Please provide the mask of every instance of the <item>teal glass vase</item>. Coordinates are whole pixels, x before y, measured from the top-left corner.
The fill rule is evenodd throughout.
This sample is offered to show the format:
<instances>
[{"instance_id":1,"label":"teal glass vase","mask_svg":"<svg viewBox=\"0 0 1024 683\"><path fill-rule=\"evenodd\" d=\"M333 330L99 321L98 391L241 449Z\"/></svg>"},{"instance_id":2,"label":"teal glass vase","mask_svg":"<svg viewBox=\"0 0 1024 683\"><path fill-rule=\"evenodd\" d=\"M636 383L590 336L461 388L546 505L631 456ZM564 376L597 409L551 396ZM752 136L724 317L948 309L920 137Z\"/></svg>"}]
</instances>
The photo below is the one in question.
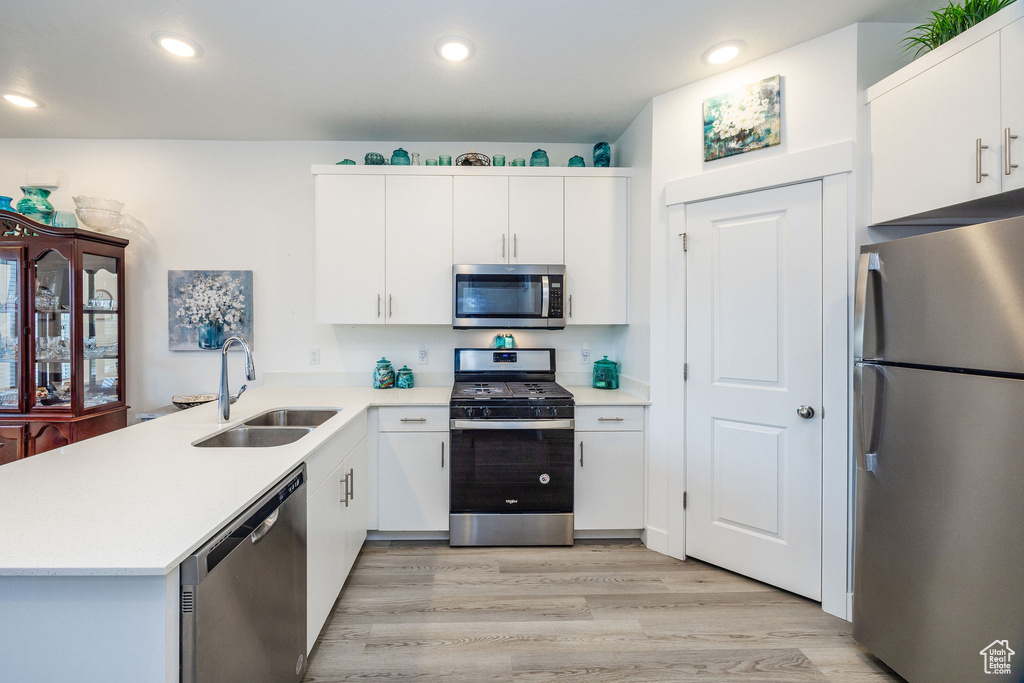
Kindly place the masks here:
<instances>
[{"instance_id":1,"label":"teal glass vase","mask_svg":"<svg viewBox=\"0 0 1024 683\"><path fill-rule=\"evenodd\" d=\"M568 167L585 167L585 161L582 156L577 155L570 158L568 162Z\"/></svg>"},{"instance_id":2,"label":"teal glass vase","mask_svg":"<svg viewBox=\"0 0 1024 683\"><path fill-rule=\"evenodd\" d=\"M198 327L198 346L202 349L213 350L222 348L224 338L224 327L222 323L210 321Z\"/></svg>"},{"instance_id":3,"label":"teal glass vase","mask_svg":"<svg viewBox=\"0 0 1024 683\"><path fill-rule=\"evenodd\" d=\"M594 167L610 167L610 145L606 142L600 142L595 145L593 149L594 163Z\"/></svg>"},{"instance_id":4,"label":"teal glass vase","mask_svg":"<svg viewBox=\"0 0 1024 683\"><path fill-rule=\"evenodd\" d=\"M393 153L390 160L391 165L401 165L405 166L410 165L410 155L401 147L396 150Z\"/></svg>"},{"instance_id":5,"label":"teal glass vase","mask_svg":"<svg viewBox=\"0 0 1024 683\"><path fill-rule=\"evenodd\" d=\"M529 163L530 167L549 167L549 161L547 153L541 149L537 149L531 156Z\"/></svg>"},{"instance_id":6,"label":"teal glass vase","mask_svg":"<svg viewBox=\"0 0 1024 683\"><path fill-rule=\"evenodd\" d=\"M14 212L15 210L11 204L12 198L5 196L0 196L0 210L4 210Z\"/></svg>"},{"instance_id":7,"label":"teal glass vase","mask_svg":"<svg viewBox=\"0 0 1024 683\"><path fill-rule=\"evenodd\" d=\"M17 203L17 211L36 222L48 225L51 223L54 212L54 207L48 200L50 190L37 187L20 187L25 196Z\"/></svg>"}]
</instances>

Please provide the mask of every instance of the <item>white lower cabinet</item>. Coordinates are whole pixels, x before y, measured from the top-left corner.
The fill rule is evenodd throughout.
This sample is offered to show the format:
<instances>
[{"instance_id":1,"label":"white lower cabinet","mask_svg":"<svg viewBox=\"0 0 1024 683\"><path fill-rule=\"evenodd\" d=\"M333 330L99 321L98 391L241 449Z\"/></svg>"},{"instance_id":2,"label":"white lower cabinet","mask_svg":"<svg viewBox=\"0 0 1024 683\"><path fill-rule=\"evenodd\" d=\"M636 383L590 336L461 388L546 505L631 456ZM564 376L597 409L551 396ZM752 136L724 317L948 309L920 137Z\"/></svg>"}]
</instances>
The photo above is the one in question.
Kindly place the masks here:
<instances>
[{"instance_id":1,"label":"white lower cabinet","mask_svg":"<svg viewBox=\"0 0 1024 683\"><path fill-rule=\"evenodd\" d=\"M380 432L379 437L379 530L384 531L446 531L449 527L449 481L448 454L449 436L447 431L426 432L405 431L401 432ZM381 424L385 422L382 409Z\"/></svg>"},{"instance_id":2,"label":"white lower cabinet","mask_svg":"<svg viewBox=\"0 0 1024 683\"><path fill-rule=\"evenodd\" d=\"M307 653L311 650L336 600L366 537L368 512L368 444L364 435L349 451L352 425L333 437L307 459L307 475L330 464L337 463L331 471L307 497ZM360 426L365 434L365 422ZM311 485L317 483L310 478Z\"/></svg>"},{"instance_id":3,"label":"white lower cabinet","mask_svg":"<svg viewBox=\"0 0 1024 683\"><path fill-rule=\"evenodd\" d=\"M632 406L617 409L590 407L577 408L577 424L599 424L595 431L575 431L575 449L574 524L576 530L644 529L644 435L641 416L639 423L641 429L634 431L615 431L616 426L632 426L638 424L634 414L642 415L643 407ZM598 421L603 416L605 421Z\"/></svg>"}]
</instances>

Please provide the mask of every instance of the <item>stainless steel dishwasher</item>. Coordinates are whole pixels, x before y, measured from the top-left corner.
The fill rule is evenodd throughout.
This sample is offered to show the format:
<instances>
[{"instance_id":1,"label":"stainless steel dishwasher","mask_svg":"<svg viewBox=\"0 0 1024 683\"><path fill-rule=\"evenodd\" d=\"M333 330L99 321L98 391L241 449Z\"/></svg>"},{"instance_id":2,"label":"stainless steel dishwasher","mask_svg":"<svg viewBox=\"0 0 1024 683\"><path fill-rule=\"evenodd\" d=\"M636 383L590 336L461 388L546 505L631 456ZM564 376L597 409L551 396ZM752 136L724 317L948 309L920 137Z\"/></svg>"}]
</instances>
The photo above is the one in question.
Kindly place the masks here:
<instances>
[{"instance_id":1,"label":"stainless steel dishwasher","mask_svg":"<svg viewBox=\"0 0 1024 683\"><path fill-rule=\"evenodd\" d=\"M305 465L294 471L181 564L181 683L224 683L235 681L276 683L301 680L306 668L306 512Z\"/></svg>"}]
</instances>

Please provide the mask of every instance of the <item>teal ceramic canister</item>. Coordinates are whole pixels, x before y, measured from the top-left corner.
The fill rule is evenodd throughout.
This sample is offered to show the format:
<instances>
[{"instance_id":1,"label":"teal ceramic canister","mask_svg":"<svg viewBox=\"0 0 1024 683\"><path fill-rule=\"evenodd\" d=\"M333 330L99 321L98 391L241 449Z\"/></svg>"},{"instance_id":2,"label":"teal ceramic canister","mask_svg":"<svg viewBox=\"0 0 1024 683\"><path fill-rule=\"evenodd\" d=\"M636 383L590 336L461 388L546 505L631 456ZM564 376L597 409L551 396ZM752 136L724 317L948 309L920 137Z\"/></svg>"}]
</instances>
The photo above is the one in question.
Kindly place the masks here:
<instances>
[{"instance_id":1,"label":"teal ceramic canister","mask_svg":"<svg viewBox=\"0 0 1024 683\"><path fill-rule=\"evenodd\" d=\"M410 165L410 155L401 147L396 150L393 153L390 161L391 165Z\"/></svg>"},{"instance_id":2,"label":"teal ceramic canister","mask_svg":"<svg viewBox=\"0 0 1024 683\"><path fill-rule=\"evenodd\" d=\"M582 156L577 155L570 158L568 162L568 167L585 167L585 161Z\"/></svg>"},{"instance_id":3,"label":"teal ceramic canister","mask_svg":"<svg viewBox=\"0 0 1024 683\"><path fill-rule=\"evenodd\" d=\"M531 156L529 165L532 167L549 167L549 161L547 153L541 149L537 149Z\"/></svg>"},{"instance_id":4,"label":"teal ceramic canister","mask_svg":"<svg viewBox=\"0 0 1024 683\"><path fill-rule=\"evenodd\" d=\"M51 223L54 212L54 207L48 200L51 191L43 188L26 186L21 188L25 196L17 203L17 211L36 222L48 225Z\"/></svg>"},{"instance_id":5,"label":"teal ceramic canister","mask_svg":"<svg viewBox=\"0 0 1024 683\"><path fill-rule=\"evenodd\" d=\"M398 371L397 375L396 384L397 388L413 388L414 384L413 371L408 366L404 366Z\"/></svg>"},{"instance_id":6,"label":"teal ceramic canister","mask_svg":"<svg viewBox=\"0 0 1024 683\"><path fill-rule=\"evenodd\" d=\"M394 387L395 381L395 374L391 362L384 357L379 361L377 361L373 376L373 388L378 389L385 389Z\"/></svg>"}]
</instances>

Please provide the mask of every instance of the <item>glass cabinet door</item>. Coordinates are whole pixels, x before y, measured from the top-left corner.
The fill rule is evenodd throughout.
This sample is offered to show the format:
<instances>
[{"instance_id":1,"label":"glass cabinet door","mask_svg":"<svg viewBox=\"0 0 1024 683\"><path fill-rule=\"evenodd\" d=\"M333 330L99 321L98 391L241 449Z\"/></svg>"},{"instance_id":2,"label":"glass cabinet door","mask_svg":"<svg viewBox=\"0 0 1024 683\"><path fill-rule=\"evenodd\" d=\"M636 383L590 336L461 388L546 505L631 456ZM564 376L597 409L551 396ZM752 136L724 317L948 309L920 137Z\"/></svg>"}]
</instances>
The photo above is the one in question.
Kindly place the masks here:
<instances>
[{"instance_id":1,"label":"glass cabinet door","mask_svg":"<svg viewBox=\"0 0 1024 683\"><path fill-rule=\"evenodd\" d=\"M21 311L22 305L19 278L20 259L17 253L0 249L0 285L3 289L0 293L0 409L19 409L21 368L20 363Z\"/></svg>"},{"instance_id":2,"label":"glass cabinet door","mask_svg":"<svg viewBox=\"0 0 1024 683\"><path fill-rule=\"evenodd\" d=\"M82 324L84 364L84 407L88 408L119 401L119 351L119 258L84 253L83 258L83 317Z\"/></svg>"},{"instance_id":3,"label":"glass cabinet door","mask_svg":"<svg viewBox=\"0 0 1024 683\"><path fill-rule=\"evenodd\" d=\"M57 251L51 250L36 260L34 268L35 348L34 378L35 383L34 406L70 407L72 390L70 319L70 261Z\"/></svg>"}]
</instances>

